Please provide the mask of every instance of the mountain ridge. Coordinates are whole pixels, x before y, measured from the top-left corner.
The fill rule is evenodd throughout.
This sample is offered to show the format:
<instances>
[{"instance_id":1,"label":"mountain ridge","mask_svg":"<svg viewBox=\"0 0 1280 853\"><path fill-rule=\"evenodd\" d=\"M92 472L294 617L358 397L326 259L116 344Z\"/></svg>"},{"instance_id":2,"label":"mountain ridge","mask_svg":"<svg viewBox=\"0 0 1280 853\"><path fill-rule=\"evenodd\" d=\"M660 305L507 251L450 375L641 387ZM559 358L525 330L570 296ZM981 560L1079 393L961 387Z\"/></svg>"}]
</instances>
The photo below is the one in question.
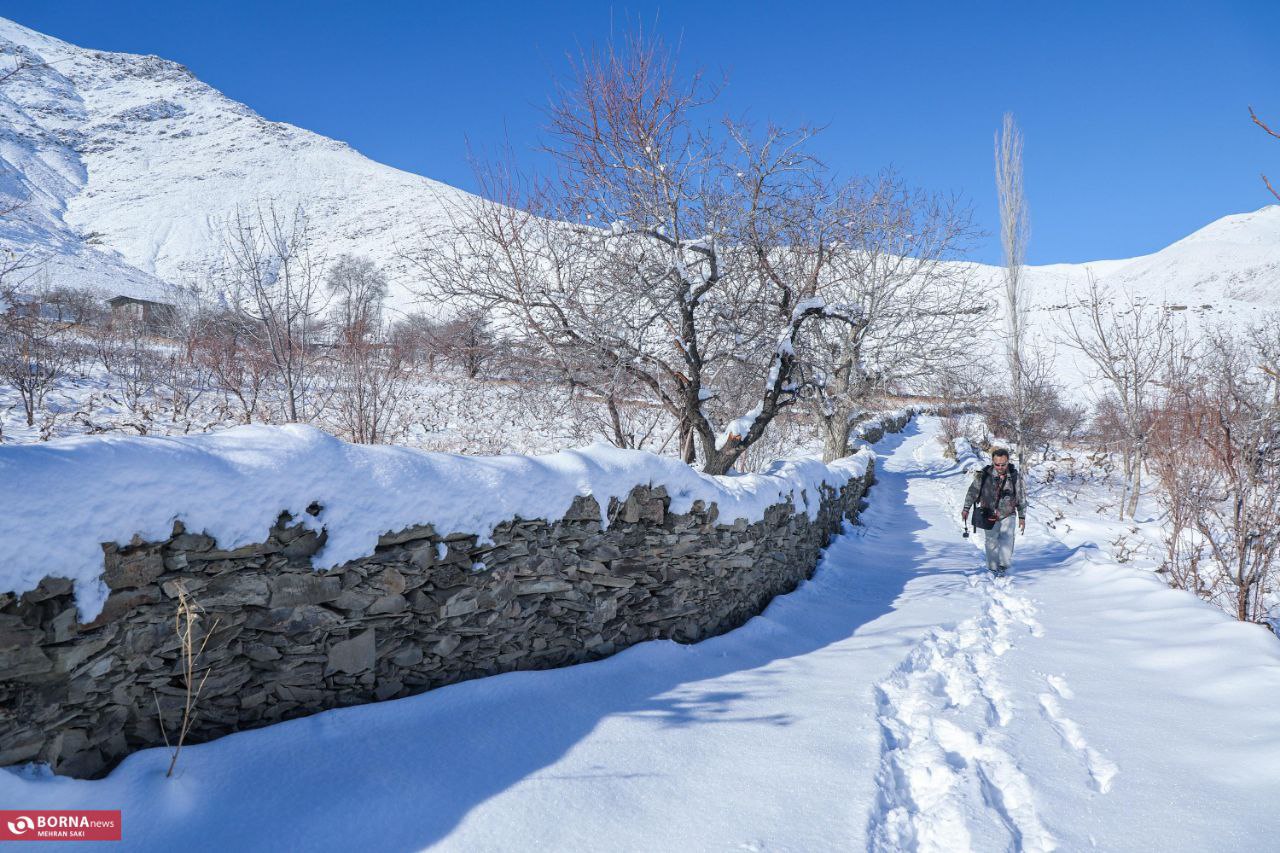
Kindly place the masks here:
<instances>
[{"instance_id":1,"label":"mountain ridge","mask_svg":"<svg viewBox=\"0 0 1280 853\"><path fill-rule=\"evenodd\" d=\"M301 203L308 212L316 241L330 257L345 252L367 255L386 268L391 280L393 307L406 308L415 302L412 267L402 253L421 244L423 226L439 219L448 204L470 197L465 191L374 161L347 144L283 122L271 121L198 79L183 65L161 57L83 49L0 17L0 51L33 63L0 86L0 197L23 206L0 223L0 245L18 253L38 247L48 254L48 276L64 283L140 296L162 294L173 285L199 279L217 248L219 223L239 209L269 200L286 208ZM1133 258L1025 267L1033 310L1071 302L1095 275L1105 284L1147 300L1214 305L1231 313L1280 306L1280 204L1225 216L1158 251ZM969 261L980 287L997 286L1001 268Z\"/></svg>"}]
</instances>

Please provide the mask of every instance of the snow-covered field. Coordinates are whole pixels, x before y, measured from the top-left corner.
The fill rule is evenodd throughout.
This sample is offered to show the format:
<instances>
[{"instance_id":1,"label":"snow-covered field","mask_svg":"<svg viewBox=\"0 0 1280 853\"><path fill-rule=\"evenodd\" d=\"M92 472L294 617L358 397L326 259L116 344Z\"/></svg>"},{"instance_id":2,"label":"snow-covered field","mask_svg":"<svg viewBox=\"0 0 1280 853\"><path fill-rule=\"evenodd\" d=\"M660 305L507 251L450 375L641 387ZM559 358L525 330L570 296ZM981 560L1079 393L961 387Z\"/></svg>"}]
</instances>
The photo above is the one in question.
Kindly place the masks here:
<instances>
[{"instance_id":1,"label":"snow-covered field","mask_svg":"<svg viewBox=\"0 0 1280 853\"><path fill-rule=\"evenodd\" d=\"M332 711L183 750L176 779L163 778L169 757L162 749L136 754L100 782L53 778L33 768L0 773L0 801L28 808L120 808L130 849L483 850L1181 850L1272 849L1276 842L1275 804L1280 797L1280 642L1263 628L1236 622L1190 595L1166 589L1139 548L1112 544L1141 538L1096 509L1108 499L1093 483L1060 475L1033 487L1030 519L1009 579L986 578L974 540L961 538L958 514L969 461L944 458L935 420L926 417L877 445L879 478L861 523L833 542L814 578L735 632L691 646L653 641L599 662L551 672L515 673L456 685L396 702Z\"/></svg>"},{"instance_id":2,"label":"snow-covered field","mask_svg":"<svg viewBox=\"0 0 1280 853\"><path fill-rule=\"evenodd\" d=\"M606 415L597 403L560 387L481 378L472 380L452 372L419 371L396 401L396 429L387 439L392 443L429 450L475 454L518 453L546 453L589 442L603 434ZM81 435L185 435L223 429L243 423L243 411L236 401L213 387L203 391L189 382L184 389L195 401L176 416L164 388L150 387L132 399L124 379L95 363L59 378L29 427L16 389L0 382L0 434L4 443L29 443ZM669 418L655 407L638 407L630 413L646 449L656 449L670 431ZM343 431L332 406L316 419L316 425L337 435ZM280 424L286 419L263 400L254 420Z\"/></svg>"}]
</instances>

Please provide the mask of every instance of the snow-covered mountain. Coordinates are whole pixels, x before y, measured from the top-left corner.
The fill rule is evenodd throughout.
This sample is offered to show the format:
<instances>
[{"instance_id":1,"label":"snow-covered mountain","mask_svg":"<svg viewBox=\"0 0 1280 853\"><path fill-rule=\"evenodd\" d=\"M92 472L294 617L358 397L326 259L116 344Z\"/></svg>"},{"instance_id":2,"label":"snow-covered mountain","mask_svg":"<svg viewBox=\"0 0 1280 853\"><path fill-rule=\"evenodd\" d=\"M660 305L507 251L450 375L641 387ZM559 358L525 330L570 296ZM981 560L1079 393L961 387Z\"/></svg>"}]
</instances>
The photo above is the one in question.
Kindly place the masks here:
<instances>
[{"instance_id":1,"label":"snow-covered mountain","mask_svg":"<svg viewBox=\"0 0 1280 853\"><path fill-rule=\"evenodd\" d=\"M302 201L311 217L316 241L331 255L349 251L368 255L391 269L401 301L407 298L404 264L398 263L396 247L411 244L448 198L458 198L462 191L369 160L347 145L288 124L270 121L200 81L181 65L158 57L85 50L0 18L0 55L28 66L0 84L0 202L23 204L0 223L0 242L17 251L37 248L50 255L50 277L59 283L106 288L140 297L196 276L211 254L219 223L234 209L270 199L285 210Z\"/></svg>"},{"instance_id":2,"label":"snow-covered mountain","mask_svg":"<svg viewBox=\"0 0 1280 853\"><path fill-rule=\"evenodd\" d=\"M402 305L411 301L412 274L397 250L420 245L422 227L465 192L370 160L341 142L262 117L196 79L181 65L156 57L85 50L0 18L0 53L31 65L0 84L0 203L20 201L24 206L0 220L0 246L51 252L50 277L59 282L143 296L198 276L216 247L218 224L236 209L270 199L286 209L302 202L311 216L315 238L330 256L345 252L367 255L388 269L393 280L393 299ZM1051 316L1083 292L1091 272L1105 284L1153 302L1184 306L1187 317L1233 319L1255 317L1266 309L1280 307L1280 205L1224 218L1156 253L1132 259L1028 267L1027 280L1034 308L1032 326L1049 329ZM998 287L999 269L975 263L979 291Z\"/></svg>"},{"instance_id":3,"label":"snow-covered mountain","mask_svg":"<svg viewBox=\"0 0 1280 853\"><path fill-rule=\"evenodd\" d=\"M1068 311L1075 311L1079 319L1091 276L1124 307L1129 300L1168 312L1195 337L1207 327L1223 324L1241 327L1268 321L1280 308L1280 205L1270 205L1253 212L1226 216L1155 253L1130 259L1026 267L1024 280L1028 299L1028 325L1031 339L1050 355L1059 380L1067 387L1082 390L1090 401L1107 387L1096 380L1094 367L1078 352L1061 344ZM1003 268L987 265L974 265L975 291L991 293L991 301L999 304L1003 286Z\"/></svg>"},{"instance_id":4,"label":"snow-covered mountain","mask_svg":"<svg viewBox=\"0 0 1280 853\"><path fill-rule=\"evenodd\" d=\"M1027 283L1034 309L1049 309L1069 301L1087 288L1090 273L1112 291L1128 294L1142 301L1177 306L1194 313L1247 313L1280 307L1280 205L1269 205L1256 211L1224 217L1153 254L1122 260L1106 260L1077 264L1059 264L1028 267ZM981 275L999 279L1000 268L980 266Z\"/></svg>"}]
</instances>

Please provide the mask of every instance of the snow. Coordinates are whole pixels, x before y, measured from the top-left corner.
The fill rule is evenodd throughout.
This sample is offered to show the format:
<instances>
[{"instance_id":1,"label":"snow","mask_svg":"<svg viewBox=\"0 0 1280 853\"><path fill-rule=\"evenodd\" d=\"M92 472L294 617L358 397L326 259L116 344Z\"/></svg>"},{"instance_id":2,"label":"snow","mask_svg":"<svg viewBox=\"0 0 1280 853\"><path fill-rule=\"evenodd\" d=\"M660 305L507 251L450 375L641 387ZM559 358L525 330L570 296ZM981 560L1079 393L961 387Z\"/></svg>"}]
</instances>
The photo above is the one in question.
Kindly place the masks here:
<instances>
[{"instance_id":1,"label":"snow","mask_svg":"<svg viewBox=\"0 0 1280 853\"><path fill-rule=\"evenodd\" d=\"M392 304L403 309L413 301L404 284L410 277L401 250L416 246L421 231L466 194L445 185L368 160L347 145L284 123L270 121L194 78L186 68L161 58L83 49L0 18L0 53L24 55L44 65L24 70L7 81L0 94L0 113L8 128L0 137L0 173L14 176L12 182L0 182L0 194L26 203L0 227L0 244L22 251L37 247L50 256L51 277L60 284L103 289L134 296L163 296L171 284L197 279L217 248L219 223L237 209L271 201L284 211L305 202L316 242L334 257L347 252L372 256L393 278Z\"/></svg>"},{"instance_id":2,"label":"snow","mask_svg":"<svg viewBox=\"0 0 1280 853\"><path fill-rule=\"evenodd\" d=\"M731 439L745 437L763 411L763 403L759 403L744 415L734 419L727 424L716 438L716 449L721 450Z\"/></svg>"},{"instance_id":3,"label":"snow","mask_svg":"<svg viewBox=\"0 0 1280 853\"><path fill-rule=\"evenodd\" d=\"M873 454L867 452L826 466L812 459L781 460L762 473L711 477L675 460L600 443L544 456L471 457L394 447L351 445L312 427L294 424L285 426L243 426L201 435L170 437L78 437L25 446L0 446L0 483L8 484L8 508L0 516L0 590L20 592L33 588L48 574L74 579L81 621L90 621L101 611L107 592L102 580L102 543L129 543L135 534L148 541L168 539L177 520L189 531L211 534L223 550L263 541L282 511L313 529L328 529L327 545L313 559L317 569L329 568L372 553L381 534L431 522L439 533L472 533L486 541L497 524L514 518L560 520L578 495L595 495L606 527L609 498L624 498L636 484L666 486L673 512L684 513L698 500L718 503L721 518L759 520L767 507L787 500L816 518L822 483L837 488L864 474ZM323 508L315 518L305 511L314 501Z\"/></svg>"},{"instance_id":4,"label":"snow","mask_svg":"<svg viewBox=\"0 0 1280 853\"><path fill-rule=\"evenodd\" d=\"M736 631L688 647L664 641L641 644L606 660L554 671L513 673L449 686L414 698L328 712L184 749L174 779L163 778L169 755L161 748L133 755L103 781L60 779L34 768L0 773L0 801L26 808L121 808L130 850L298 849L579 850L1206 850L1275 848L1274 804L1280 796L1280 643L1262 628L1236 622L1191 596L1165 587L1146 565L1118 564L1105 546L1121 531L1092 511L1090 492L1035 482L1030 518L1009 578L994 582L978 570L977 542L960 538L959 507L968 478L962 464L941 457L934 419L879 443L878 479L862 523L834 540L814 577Z\"/></svg>"},{"instance_id":5,"label":"snow","mask_svg":"<svg viewBox=\"0 0 1280 853\"><path fill-rule=\"evenodd\" d=\"M1273 204L1252 212L1226 216L1153 254L1127 259L1025 267L1023 271L1027 299L1029 340L1044 346L1055 357L1055 376L1069 391L1084 391L1085 402L1093 402L1106 388L1092 378L1093 369L1083 354L1055 344L1071 311L1083 320L1082 300L1086 297L1091 273L1105 290L1112 292L1121 308L1130 300L1150 306L1165 306L1194 339L1207 327L1220 324L1240 329L1266 321L1267 313L1280 309L1280 205ZM974 274L974 293L1001 294L1002 268L978 264L962 264Z\"/></svg>"}]
</instances>

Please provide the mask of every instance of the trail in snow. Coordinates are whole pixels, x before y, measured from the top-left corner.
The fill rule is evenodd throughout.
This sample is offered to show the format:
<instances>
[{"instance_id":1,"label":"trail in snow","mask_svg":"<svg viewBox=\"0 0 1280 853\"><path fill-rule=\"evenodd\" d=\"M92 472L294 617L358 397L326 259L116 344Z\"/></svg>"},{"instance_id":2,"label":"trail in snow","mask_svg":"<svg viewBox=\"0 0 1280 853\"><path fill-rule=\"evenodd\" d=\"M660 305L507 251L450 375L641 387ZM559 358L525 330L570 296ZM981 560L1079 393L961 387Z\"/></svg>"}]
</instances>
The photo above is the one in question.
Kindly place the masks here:
<instances>
[{"instance_id":1,"label":"trail in snow","mask_svg":"<svg viewBox=\"0 0 1280 853\"><path fill-rule=\"evenodd\" d=\"M1032 785L1007 749L1002 748L999 730L1013 720L1013 701L1000 676L998 659L1015 646L1017 628L1036 638L1044 633L1033 617L1035 608L1026 598L1008 592L1008 580L988 580L980 584L985 602L981 614L951 629L934 629L908 656L889 678L876 686L883 743L880 772L880 807L873 814L869 831L872 849L890 851L909 849L946 851L969 848L973 842L968 824L974 821L1004 828L1008 835L1006 845L1029 851L1050 851L1057 846L1039 818ZM978 574L970 574L970 583L978 586Z\"/></svg>"},{"instance_id":2,"label":"trail in snow","mask_svg":"<svg viewBox=\"0 0 1280 853\"><path fill-rule=\"evenodd\" d=\"M1073 517L1069 542L1032 517L1008 579L988 579L973 540L961 540L958 516L966 478L959 465L941 456L932 418L880 443L879 479L861 523L832 542L815 577L736 631L692 646L650 642L595 663L553 671L510 674L459 684L407 699L329 712L183 750L177 779L163 778L169 755L159 749L134 755L104 780L87 782L0 771L0 801L17 808L121 808L130 849L460 850L904 850L1269 849L1275 846L1274 804L1280 797L1280 644L1264 631L1236 623L1139 569L1115 565L1094 544L1111 535L1094 520Z\"/></svg>"}]
</instances>

